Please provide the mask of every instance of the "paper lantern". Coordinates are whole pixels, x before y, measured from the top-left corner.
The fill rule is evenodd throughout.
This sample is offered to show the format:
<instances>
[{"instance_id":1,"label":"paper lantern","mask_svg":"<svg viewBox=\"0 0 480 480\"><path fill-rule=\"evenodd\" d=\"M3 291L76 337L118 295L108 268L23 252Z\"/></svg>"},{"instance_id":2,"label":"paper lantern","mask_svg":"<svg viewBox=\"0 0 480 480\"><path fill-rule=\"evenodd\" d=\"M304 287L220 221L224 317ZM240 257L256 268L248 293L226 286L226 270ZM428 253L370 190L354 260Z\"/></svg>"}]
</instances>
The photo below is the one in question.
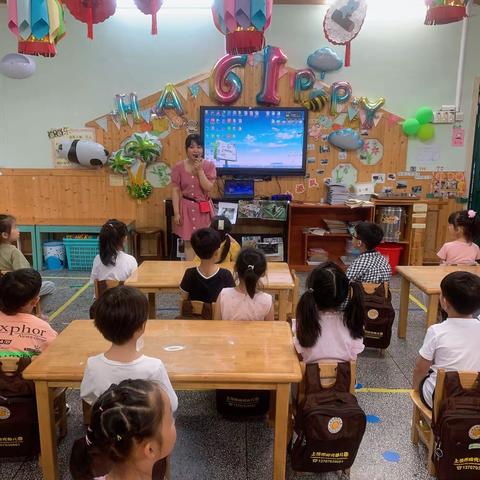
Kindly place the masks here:
<instances>
[{"instance_id":1,"label":"paper lantern","mask_svg":"<svg viewBox=\"0 0 480 480\"><path fill-rule=\"evenodd\" d=\"M88 31L88 38L93 39L93 24L101 23L114 14L116 9L116 0L64 0L65 4L74 18L82 22L87 23Z\"/></svg>"},{"instance_id":2,"label":"paper lantern","mask_svg":"<svg viewBox=\"0 0 480 480\"><path fill-rule=\"evenodd\" d=\"M10 0L8 3L8 26L10 30L18 39L18 52L30 55L40 55L48 57L53 57L56 53L56 45L61 38L65 35L64 16L63 6L61 0Z\"/></svg>"},{"instance_id":3,"label":"paper lantern","mask_svg":"<svg viewBox=\"0 0 480 480\"><path fill-rule=\"evenodd\" d=\"M152 27L151 31L152 35L157 35L157 13L160 9L164 0L134 0L139 10L146 15L152 15Z\"/></svg>"},{"instance_id":4,"label":"paper lantern","mask_svg":"<svg viewBox=\"0 0 480 480\"><path fill-rule=\"evenodd\" d=\"M264 46L264 32L269 26L271 19L273 0L214 0L212 7L212 12L215 25L219 31L226 36L226 51L230 54L248 54L261 50Z\"/></svg>"},{"instance_id":5,"label":"paper lantern","mask_svg":"<svg viewBox=\"0 0 480 480\"><path fill-rule=\"evenodd\" d=\"M466 5L469 0L426 0L427 7L428 7L425 20L425 25L439 25L457 22L463 20L463 18L467 16Z\"/></svg>"}]
</instances>

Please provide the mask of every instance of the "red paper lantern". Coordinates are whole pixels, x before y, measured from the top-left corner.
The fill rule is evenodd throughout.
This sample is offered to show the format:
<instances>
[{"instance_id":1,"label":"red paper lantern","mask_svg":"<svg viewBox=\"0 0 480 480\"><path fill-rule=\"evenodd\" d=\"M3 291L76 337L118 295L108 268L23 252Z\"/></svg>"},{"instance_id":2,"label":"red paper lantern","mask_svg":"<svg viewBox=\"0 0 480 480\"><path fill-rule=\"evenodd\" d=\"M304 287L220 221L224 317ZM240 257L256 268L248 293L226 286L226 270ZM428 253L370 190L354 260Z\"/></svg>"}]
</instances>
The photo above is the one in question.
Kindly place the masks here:
<instances>
[{"instance_id":1,"label":"red paper lantern","mask_svg":"<svg viewBox=\"0 0 480 480\"><path fill-rule=\"evenodd\" d=\"M87 23L88 29L88 38L93 39L93 24L101 23L114 14L116 9L116 0L63 0L72 15L78 20L84 23Z\"/></svg>"},{"instance_id":2,"label":"red paper lantern","mask_svg":"<svg viewBox=\"0 0 480 480\"><path fill-rule=\"evenodd\" d=\"M134 0L139 10L146 15L152 15L152 28L151 32L153 36L157 34L157 13L160 9L164 0Z\"/></svg>"},{"instance_id":3,"label":"red paper lantern","mask_svg":"<svg viewBox=\"0 0 480 480\"><path fill-rule=\"evenodd\" d=\"M467 16L466 6L467 0L427 0L428 9L426 14L425 25L439 25L457 22L463 20L463 18Z\"/></svg>"}]
</instances>

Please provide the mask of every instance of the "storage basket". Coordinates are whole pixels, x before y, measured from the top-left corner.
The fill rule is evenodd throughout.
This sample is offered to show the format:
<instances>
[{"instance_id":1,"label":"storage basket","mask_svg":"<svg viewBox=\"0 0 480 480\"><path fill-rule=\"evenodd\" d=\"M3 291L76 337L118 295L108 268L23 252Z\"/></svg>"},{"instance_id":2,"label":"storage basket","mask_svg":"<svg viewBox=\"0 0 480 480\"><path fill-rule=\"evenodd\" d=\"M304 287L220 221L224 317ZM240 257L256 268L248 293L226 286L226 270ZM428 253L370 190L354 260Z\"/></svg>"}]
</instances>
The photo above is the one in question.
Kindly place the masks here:
<instances>
[{"instance_id":1,"label":"storage basket","mask_svg":"<svg viewBox=\"0 0 480 480\"><path fill-rule=\"evenodd\" d=\"M79 270L88 271L92 269L93 261L96 255L99 254L99 244L98 237L92 238L79 238L81 239L64 238L63 242L65 246L68 265L69 270Z\"/></svg>"}]
</instances>

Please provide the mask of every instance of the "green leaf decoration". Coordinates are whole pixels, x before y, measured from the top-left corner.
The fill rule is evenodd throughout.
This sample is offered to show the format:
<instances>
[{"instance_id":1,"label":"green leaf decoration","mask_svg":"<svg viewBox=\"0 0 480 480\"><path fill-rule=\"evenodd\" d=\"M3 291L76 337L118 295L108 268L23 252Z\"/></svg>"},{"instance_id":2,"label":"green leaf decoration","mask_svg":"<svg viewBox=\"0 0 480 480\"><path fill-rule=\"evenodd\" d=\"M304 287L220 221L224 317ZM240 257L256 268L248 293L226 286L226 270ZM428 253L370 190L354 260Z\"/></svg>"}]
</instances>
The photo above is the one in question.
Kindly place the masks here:
<instances>
[{"instance_id":1,"label":"green leaf decoration","mask_svg":"<svg viewBox=\"0 0 480 480\"><path fill-rule=\"evenodd\" d=\"M129 156L125 155L123 149L120 149L111 156L109 160L109 165L112 171L117 174L127 174L127 168L132 165L133 158Z\"/></svg>"},{"instance_id":2,"label":"green leaf decoration","mask_svg":"<svg viewBox=\"0 0 480 480\"><path fill-rule=\"evenodd\" d=\"M147 199L151 194L153 190L152 186L149 182L145 180L142 184L131 184L127 185L127 189L130 196L135 199L140 200Z\"/></svg>"}]
</instances>

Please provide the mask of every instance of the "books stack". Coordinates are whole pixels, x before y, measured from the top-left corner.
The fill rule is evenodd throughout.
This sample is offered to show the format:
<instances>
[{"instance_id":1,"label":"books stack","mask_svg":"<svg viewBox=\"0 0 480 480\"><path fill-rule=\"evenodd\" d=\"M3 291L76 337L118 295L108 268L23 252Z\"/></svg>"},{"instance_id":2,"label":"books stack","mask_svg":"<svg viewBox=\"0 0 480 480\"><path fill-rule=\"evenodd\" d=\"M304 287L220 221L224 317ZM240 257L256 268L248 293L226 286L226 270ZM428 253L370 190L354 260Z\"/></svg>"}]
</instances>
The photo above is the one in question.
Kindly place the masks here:
<instances>
[{"instance_id":1,"label":"books stack","mask_svg":"<svg viewBox=\"0 0 480 480\"><path fill-rule=\"evenodd\" d=\"M318 265L324 262L328 261L328 254L324 249L320 248L309 248L308 251L307 265Z\"/></svg>"},{"instance_id":2,"label":"books stack","mask_svg":"<svg viewBox=\"0 0 480 480\"><path fill-rule=\"evenodd\" d=\"M347 234L348 232L348 227L346 222L338 220L327 219L323 219L323 220L327 226L330 233L333 234Z\"/></svg>"},{"instance_id":3,"label":"books stack","mask_svg":"<svg viewBox=\"0 0 480 480\"><path fill-rule=\"evenodd\" d=\"M369 200L364 200L357 198L349 198L349 199L345 201L345 205L351 208L364 207L373 207L374 203Z\"/></svg>"},{"instance_id":4,"label":"books stack","mask_svg":"<svg viewBox=\"0 0 480 480\"><path fill-rule=\"evenodd\" d=\"M347 186L339 183L332 183L326 185L327 189L327 203L331 205L344 205L346 201L350 198L350 194L348 190Z\"/></svg>"}]
</instances>

